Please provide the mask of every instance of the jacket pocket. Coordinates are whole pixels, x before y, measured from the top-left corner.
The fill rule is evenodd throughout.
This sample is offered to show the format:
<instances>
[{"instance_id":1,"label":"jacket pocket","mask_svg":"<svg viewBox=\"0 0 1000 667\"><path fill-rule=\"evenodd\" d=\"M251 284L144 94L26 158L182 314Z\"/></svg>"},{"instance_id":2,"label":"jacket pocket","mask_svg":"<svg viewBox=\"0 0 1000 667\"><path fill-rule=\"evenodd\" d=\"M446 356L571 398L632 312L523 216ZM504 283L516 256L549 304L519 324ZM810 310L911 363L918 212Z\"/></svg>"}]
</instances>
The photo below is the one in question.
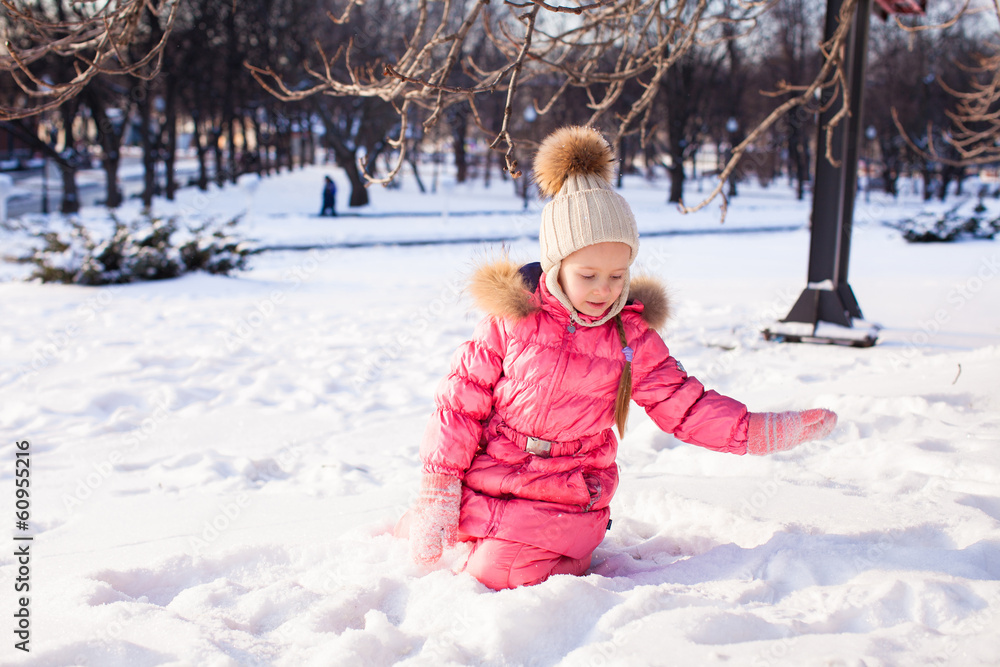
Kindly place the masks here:
<instances>
[{"instance_id":1,"label":"jacket pocket","mask_svg":"<svg viewBox=\"0 0 1000 667\"><path fill-rule=\"evenodd\" d=\"M589 502L585 507L586 511L594 511L607 508L610 504L618 485L618 473L616 464L609 468L598 470L589 470L583 475L586 486L588 490Z\"/></svg>"},{"instance_id":2,"label":"jacket pocket","mask_svg":"<svg viewBox=\"0 0 1000 667\"><path fill-rule=\"evenodd\" d=\"M550 470L538 462L552 460L532 458L520 465L511 465L499 462L487 455L481 455L475 459L465 474L464 483L472 490L497 498L514 497L531 500L586 507L592 501L582 472L579 468L568 470Z\"/></svg>"}]
</instances>

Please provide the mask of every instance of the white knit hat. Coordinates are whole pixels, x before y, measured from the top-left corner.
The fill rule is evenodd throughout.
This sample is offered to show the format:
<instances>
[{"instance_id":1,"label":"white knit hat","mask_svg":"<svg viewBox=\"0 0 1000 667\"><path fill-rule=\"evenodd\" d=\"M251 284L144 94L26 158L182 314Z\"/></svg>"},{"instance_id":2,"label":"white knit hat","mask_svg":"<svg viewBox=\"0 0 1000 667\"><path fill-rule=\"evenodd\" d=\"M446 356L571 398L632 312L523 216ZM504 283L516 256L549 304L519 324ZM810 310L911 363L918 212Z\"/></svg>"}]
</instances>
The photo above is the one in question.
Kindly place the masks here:
<instances>
[{"instance_id":1,"label":"white knit hat","mask_svg":"<svg viewBox=\"0 0 1000 667\"><path fill-rule=\"evenodd\" d=\"M603 317L596 321L583 321L557 282L562 260L577 250L602 242L620 242L631 246L629 265L635 260L639 247L638 231L633 213L625 200L612 186L614 155L610 146L600 133L590 127L568 126L556 130L542 142L534 159L534 177L542 194L553 198L543 209L540 231L541 266L546 275L546 287L568 310L574 322L583 326L596 326L608 321L620 312L629 297L629 272L625 274L622 293Z\"/></svg>"}]
</instances>

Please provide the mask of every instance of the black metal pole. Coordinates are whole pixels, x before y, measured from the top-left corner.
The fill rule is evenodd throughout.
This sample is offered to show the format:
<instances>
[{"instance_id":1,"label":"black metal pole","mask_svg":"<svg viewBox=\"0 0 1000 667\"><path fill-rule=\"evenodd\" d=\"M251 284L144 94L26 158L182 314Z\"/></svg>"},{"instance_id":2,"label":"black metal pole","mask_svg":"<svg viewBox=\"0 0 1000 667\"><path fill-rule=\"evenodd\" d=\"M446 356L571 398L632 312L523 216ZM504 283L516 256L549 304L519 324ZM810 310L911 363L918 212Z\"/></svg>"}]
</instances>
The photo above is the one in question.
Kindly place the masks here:
<instances>
[{"instance_id":1,"label":"black metal pole","mask_svg":"<svg viewBox=\"0 0 1000 667\"><path fill-rule=\"evenodd\" d=\"M846 119L847 131L844 160L842 165L844 172L844 202L841 214L841 241L838 277L836 283L838 295L852 318L863 319L859 304L848 282L848 272L853 223L857 192L857 169L861 140L864 135L862 124L866 66L871 12L871 0L860 0L850 36L846 64L848 71L850 91L850 116Z\"/></svg>"},{"instance_id":2,"label":"black metal pole","mask_svg":"<svg viewBox=\"0 0 1000 667\"><path fill-rule=\"evenodd\" d=\"M824 89L818 127L818 139L812 213L808 285L783 321L816 324L821 321L851 328L853 318L862 319L860 308L847 279L857 180L857 163L871 0L860 0L847 41L844 67L848 78L849 115L831 130L828 126L840 105L831 103L834 90ZM837 27L843 0L828 0L824 32L824 40L831 39ZM826 157L826 131L831 133L832 158L839 163L835 166Z\"/></svg>"}]
</instances>

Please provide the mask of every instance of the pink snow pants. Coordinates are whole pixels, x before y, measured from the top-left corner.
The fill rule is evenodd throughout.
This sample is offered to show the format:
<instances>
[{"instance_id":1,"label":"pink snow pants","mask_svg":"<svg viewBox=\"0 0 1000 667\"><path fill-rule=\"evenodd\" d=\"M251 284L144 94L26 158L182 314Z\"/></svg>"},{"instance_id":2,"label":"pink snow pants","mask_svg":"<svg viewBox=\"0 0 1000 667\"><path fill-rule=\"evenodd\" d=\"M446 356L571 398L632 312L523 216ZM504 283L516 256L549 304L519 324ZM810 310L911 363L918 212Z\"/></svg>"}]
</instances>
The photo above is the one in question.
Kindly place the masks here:
<instances>
[{"instance_id":1,"label":"pink snow pants","mask_svg":"<svg viewBox=\"0 0 1000 667\"><path fill-rule=\"evenodd\" d=\"M476 539L465 536L465 540L475 542L463 569L491 589L500 590L538 584L555 574L583 575L590 566L592 556L576 559L536 547L516 542L493 538ZM409 537L412 516L411 512L406 512L394 528L394 536L405 539Z\"/></svg>"},{"instance_id":2,"label":"pink snow pants","mask_svg":"<svg viewBox=\"0 0 1000 667\"><path fill-rule=\"evenodd\" d=\"M522 586L534 585L545 581L550 575L561 574L583 575L590 566L591 557L576 559L529 545L500 539L486 538L476 541L464 569L485 585L494 590L510 589Z\"/></svg>"}]
</instances>

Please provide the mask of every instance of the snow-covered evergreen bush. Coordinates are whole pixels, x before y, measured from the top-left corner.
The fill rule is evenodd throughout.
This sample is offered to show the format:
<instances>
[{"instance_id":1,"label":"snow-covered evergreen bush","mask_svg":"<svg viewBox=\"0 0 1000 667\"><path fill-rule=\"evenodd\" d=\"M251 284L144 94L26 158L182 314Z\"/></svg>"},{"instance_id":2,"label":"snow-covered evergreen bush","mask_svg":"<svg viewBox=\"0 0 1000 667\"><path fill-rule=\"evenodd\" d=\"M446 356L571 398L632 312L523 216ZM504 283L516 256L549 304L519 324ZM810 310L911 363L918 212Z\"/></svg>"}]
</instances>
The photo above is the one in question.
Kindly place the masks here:
<instances>
[{"instance_id":1,"label":"snow-covered evergreen bush","mask_svg":"<svg viewBox=\"0 0 1000 667\"><path fill-rule=\"evenodd\" d=\"M231 229L239 222L237 217L211 230L212 224L208 223L191 230L195 237L179 247L181 259L188 271L203 270L210 273L227 275L232 271L244 268L249 250L240 239L232 235Z\"/></svg>"},{"instance_id":2,"label":"snow-covered evergreen bush","mask_svg":"<svg viewBox=\"0 0 1000 667\"><path fill-rule=\"evenodd\" d=\"M956 208L944 213L924 212L903 221L898 225L905 239L910 242L952 242L963 238L984 239L993 239L1000 231L1000 217L989 219L987 207L980 202L973 210L973 215L961 215Z\"/></svg>"},{"instance_id":3,"label":"snow-covered evergreen bush","mask_svg":"<svg viewBox=\"0 0 1000 667\"><path fill-rule=\"evenodd\" d=\"M112 216L113 230L103 238L76 219L67 219L68 228L65 232L46 231L35 234L42 243L20 261L36 266L30 277L44 281L92 285L115 284L173 278L190 271L201 270L216 274L226 274L244 268L250 250L232 233L239 217L222 224L209 221L197 227L181 229L177 218L148 217L126 224Z\"/></svg>"}]
</instances>

